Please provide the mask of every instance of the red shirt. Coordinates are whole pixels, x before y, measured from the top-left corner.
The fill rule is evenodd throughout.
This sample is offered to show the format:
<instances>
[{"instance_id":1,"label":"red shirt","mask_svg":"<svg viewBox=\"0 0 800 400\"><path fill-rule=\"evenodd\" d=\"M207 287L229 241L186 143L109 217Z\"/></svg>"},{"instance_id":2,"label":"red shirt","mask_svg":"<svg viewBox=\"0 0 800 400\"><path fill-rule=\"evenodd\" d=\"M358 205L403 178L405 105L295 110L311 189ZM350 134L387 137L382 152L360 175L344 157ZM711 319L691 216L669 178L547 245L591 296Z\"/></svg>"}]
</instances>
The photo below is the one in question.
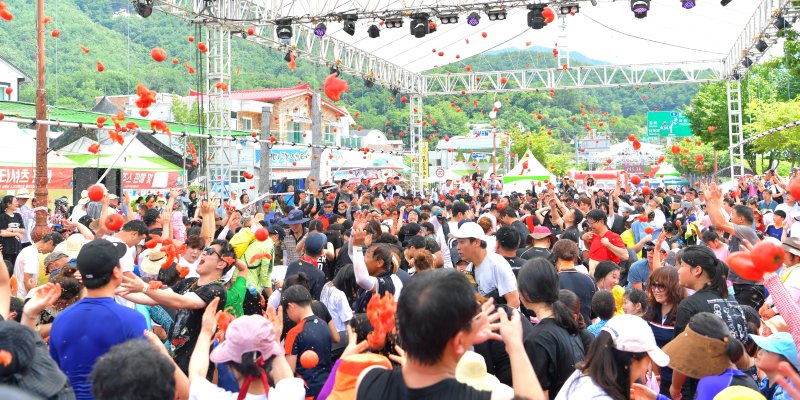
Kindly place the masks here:
<instances>
[{"instance_id":1,"label":"red shirt","mask_svg":"<svg viewBox=\"0 0 800 400\"><path fill-rule=\"evenodd\" d=\"M623 249L627 248L619 235L609 230L602 236L594 234L591 241L589 251L589 258L596 261L601 261L610 260L618 264L620 263L620 258L614 254L611 250L607 249L601 242L603 237L607 238L615 246Z\"/></svg>"}]
</instances>

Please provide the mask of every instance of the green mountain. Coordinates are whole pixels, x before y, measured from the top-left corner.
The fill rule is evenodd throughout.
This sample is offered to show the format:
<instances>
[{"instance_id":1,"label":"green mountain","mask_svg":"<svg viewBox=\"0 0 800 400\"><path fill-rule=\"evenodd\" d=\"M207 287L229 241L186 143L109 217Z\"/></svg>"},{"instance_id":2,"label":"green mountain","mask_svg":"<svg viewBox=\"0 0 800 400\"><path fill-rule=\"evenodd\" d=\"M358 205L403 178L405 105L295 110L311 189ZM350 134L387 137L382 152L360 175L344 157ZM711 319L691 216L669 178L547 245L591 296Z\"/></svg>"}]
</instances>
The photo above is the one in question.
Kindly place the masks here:
<instances>
[{"instance_id":1,"label":"green mountain","mask_svg":"<svg viewBox=\"0 0 800 400\"><path fill-rule=\"evenodd\" d=\"M132 93L139 82L154 90L184 95L199 87L200 73L197 60L201 55L187 37L203 38L201 28L157 12L147 19L137 16L128 0L55 0L47 3L46 14L54 20L46 26L47 86L49 104L82 109L92 108L96 96ZM496 100L503 103L496 122L499 128L517 127L521 124L528 130L551 130L554 138L569 139L585 133L587 126L622 140L629 135L643 133L647 110L682 109L699 90L699 85L677 85L671 86L585 90L558 90L552 97L548 91L519 93L429 97L424 99L425 133L432 140L442 136L464 134L469 123L490 123L488 116ZM326 68L299 61L296 71L289 71L281 53L265 49L244 40L233 40L231 89L243 89L296 86L301 81L319 88L329 72ZM345 77L351 86L340 102L353 114L360 113L356 123L364 129L378 129L390 133L390 137L407 139L409 106L380 87L366 88L360 78ZM35 5L26 0L4 0L15 17L12 21L0 21L0 54L35 78ZM553 63L551 52L527 50L485 53L437 71L458 71L470 63L473 70L516 69ZM154 47L164 48L168 54L167 60L159 64L150 59L150 50ZM35 86L31 84L20 91L21 101L34 101ZM97 72L97 60L105 65L105 72ZM50 36L53 29L61 30L58 39ZM188 74L185 62L199 72ZM592 62L578 58L576 64ZM82 52L81 45L90 51Z\"/></svg>"}]
</instances>

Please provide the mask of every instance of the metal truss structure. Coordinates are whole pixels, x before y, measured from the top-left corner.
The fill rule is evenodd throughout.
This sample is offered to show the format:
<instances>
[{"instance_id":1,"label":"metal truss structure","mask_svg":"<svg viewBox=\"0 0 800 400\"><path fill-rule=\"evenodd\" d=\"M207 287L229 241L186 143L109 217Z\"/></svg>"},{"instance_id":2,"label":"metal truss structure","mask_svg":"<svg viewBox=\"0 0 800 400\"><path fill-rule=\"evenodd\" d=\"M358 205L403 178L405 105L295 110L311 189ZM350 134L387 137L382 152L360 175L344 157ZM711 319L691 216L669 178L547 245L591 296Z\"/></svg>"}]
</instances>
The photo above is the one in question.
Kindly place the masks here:
<instances>
[{"instance_id":1,"label":"metal truss structure","mask_svg":"<svg viewBox=\"0 0 800 400\"><path fill-rule=\"evenodd\" d=\"M409 116L412 151L422 142L421 127L415 124L422 112L422 96L565 89L575 89L704 82L728 80L728 95L729 133L731 148L731 163L738 161L744 167L743 146L745 142L741 128L741 94L738 81L769 47L775 44L781 20L793 22L800 12L790 0L762 0L754 14L725 58L720 60L658 64L587 66L571 66L569 59L565 18L560 16L561 28L558 65L553 68L442 74L425 74L415 73L330 36L316 37L312 28L302 24L320 21L341 21L347 15L376 19L407 17L412 13L423 13L438 17L472 11L507 10L526 7L528 2L520 0L501 0L460 4L455 0L426 5L409 4L407 8L395 10L389 9L378 13L356 10L346 13L333 13L328 10L314 9L300 17L286 15L278 3L268 0L154 0L157 9L169 15L209 27L208 84L211 92L215 82L230 80L230 38L236 35L265 47L282 52L292 51L296 58L337 69L341 72L410 95L413 105ZM215 91L210 97L218 100L215 106L210 103L209 129L219 131L229 129L221 125L225 111L226 95L223 91ZM292 21L293 36L289 39L279 39L275 29L276 20L289 17ZM413 187L421 188L422 180L417 175L422 169L420 156L413 161ZM587 3L593 0L552 0L549 5ZM731 168L732 178L736 178L737 169Z\"/></svg>"},{"instance_id":2,"label":"metal truss structure","mask_svg":"<svg viewBox=\"0 0 800 400\"><path fill-rule=\"evenodd\" d=\"M206 39L209 48L206 58L207 84L206 89L208 104L208 111L206 115L207 127L214 138L208 141L207 176L210 192L228 197L230 193L231 171L233 161L230 143L226 139L231 137L230 114L230 101L228 88L218 83L229 84L231 76L231 33L220 24L207 24Z\"/></svg>"},{"instance_id":3,"label":"metal truss structure","mask_svg":"<svg viewBox=\"0 0 800 400\"><path fill-rule=\"evenodd\" d=\"M722 79L722 63L718 60L714 61L661 64L584 66L561 68L532 69L423 75L424 95L464 94L471 93L506 92L558 89L578 89L646 85L711 82Z\"/></svg>"}]
</instances>

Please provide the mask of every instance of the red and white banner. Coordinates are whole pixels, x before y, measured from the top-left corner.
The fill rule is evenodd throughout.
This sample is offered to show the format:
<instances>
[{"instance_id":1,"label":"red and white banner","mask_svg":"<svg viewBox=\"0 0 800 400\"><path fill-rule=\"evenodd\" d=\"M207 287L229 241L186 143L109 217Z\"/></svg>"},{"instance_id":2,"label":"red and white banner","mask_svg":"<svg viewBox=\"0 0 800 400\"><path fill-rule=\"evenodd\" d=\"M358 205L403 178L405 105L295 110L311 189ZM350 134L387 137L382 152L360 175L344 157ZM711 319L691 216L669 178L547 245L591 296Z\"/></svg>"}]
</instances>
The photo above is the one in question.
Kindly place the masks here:
<instances>
[{"instance_id":1,"label":"red and white banner","mask_svg":"<svg viewBox=\"0 0 800 400\"><path fill-rule=\"evenodd\" d=\"M165 189L176 187L179 176L179 171L151 171L126 170L122 171L123 179L123 189ZM0 166L0 190L16 190L22 188L32 189L34 185L35 167ZM48 168L48 189L68 189L72 188L73 172L72 168Z\"/></svg>"}]
</instances>

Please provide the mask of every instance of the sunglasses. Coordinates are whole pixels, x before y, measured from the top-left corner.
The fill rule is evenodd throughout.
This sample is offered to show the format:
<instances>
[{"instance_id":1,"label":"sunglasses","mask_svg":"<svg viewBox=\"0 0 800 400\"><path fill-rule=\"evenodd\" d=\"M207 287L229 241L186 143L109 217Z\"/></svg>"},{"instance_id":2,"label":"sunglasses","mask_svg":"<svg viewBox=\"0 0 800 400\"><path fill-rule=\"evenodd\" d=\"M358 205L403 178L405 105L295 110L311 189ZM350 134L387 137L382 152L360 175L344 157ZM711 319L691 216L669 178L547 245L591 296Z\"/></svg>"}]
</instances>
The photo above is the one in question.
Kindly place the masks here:
<instances>
[{"instance_id":1,"label":"sunglasses","mask_svg":"<svg viewBox=\"0 0 800 400\"><path fill-rule=\"evenodd\" d=\"M203 252L207 255L218 255L216 256L220 259L222 259L222 258L221 254L212 247L208 247L203 250Z\"/></svg>"},{"instance_id":2,"label":"sunglasses","mask_svg":"<svg viewBox=\"0 0 800 400\"><path fill-rule=\"evenodd\" d=\"M658 283L651 283L650 287L655 291L657 290L661 291L666 290L666 285L665 285Z\"/></svg>"}]
</instances>

